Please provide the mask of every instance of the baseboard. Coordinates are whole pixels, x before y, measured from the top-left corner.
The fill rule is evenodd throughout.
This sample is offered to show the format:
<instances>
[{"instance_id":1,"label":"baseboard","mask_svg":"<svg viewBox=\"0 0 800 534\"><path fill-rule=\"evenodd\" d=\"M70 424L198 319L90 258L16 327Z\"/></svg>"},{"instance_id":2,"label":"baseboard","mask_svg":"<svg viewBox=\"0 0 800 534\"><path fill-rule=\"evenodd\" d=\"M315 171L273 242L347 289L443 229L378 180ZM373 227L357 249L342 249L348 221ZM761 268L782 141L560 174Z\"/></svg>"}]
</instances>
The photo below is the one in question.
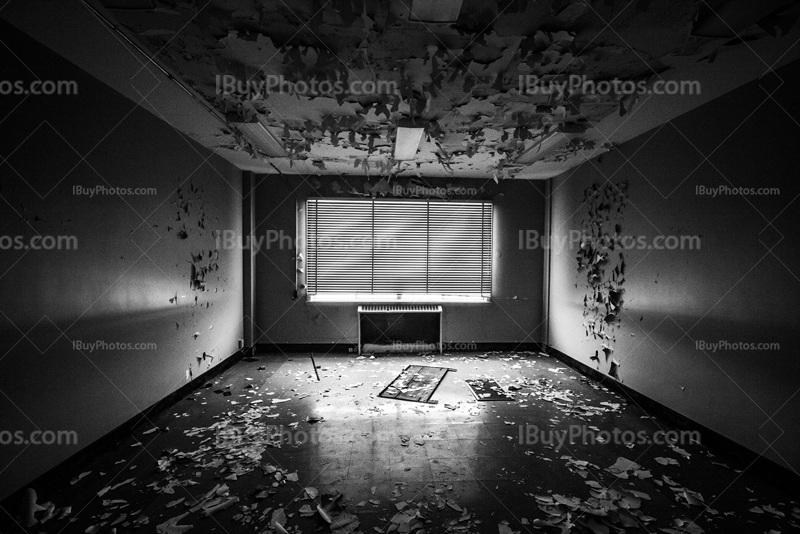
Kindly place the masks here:
<instances>
[{"instance_id":1,"label":"baseboard","mask_svg":"<svg viewBox=\"0 0 800 534\"><path fill-rule=\"evenodd\" d=\"M322 355L327 354L358 353L358 345L353 343L260 343L256 345L256 354L295 353L313 353ZM444 351L448 353L461 352L512 351L526 351L539 352L545 347L539 342L444 342Z\"/></svg>"},{"instance_id":2,"label":"baseboard","mask_svg":"<svg viewBox=\"0 0 800 534\"><path fill-rule=\"evenodd\" d=\"M48 487L65 485L79 472L85 471L84 467L101 455L106 453L131 435L133 431L159 415L201 387L210 380L228 369L243 358L248 351L240 350L144 410L93 442L6 497L0 502L0 506L14 515L17 511L25 489L29 487L35 488L40 495L46 496Z\"/></svg>"},{"instance_id":3,"label":"baseboard","mask_svg":"<svg viewBox=\"0 0 800 534\"><path fill-rule=\"evenodd\" d=\"M545 348L541 343L537 342L479 342L474 344L478 348L472 349L467 349L464 351L477 351L481 352L492 351L523 352L540 352ZM462 342L451 342L452 345L459 346L465 344ZM450 352L458 352L461 350L454 350Z\"/></svg>"},{"instance_id":4,"label":"baseboard","mask_svg":"<svg viewBox=\"0 0 800 534\"><path fill-rule=\"evenodd\" d=\"M357 353L358 349L357 344L353 343L256 343L255 350L255 354L296 353L313 353L321 355L328 354Z\"/></svg>"},{"instance_id":5,"label":"baseboard","mask_svg":"<svg viewBox=\"0 0 800 534\"><path fill-rule=\"evenodd\" d=\"M701 443L736 469L748 469L748 472L791 495L798 495L800 491L800 476L775 462L758 454L725 436L691 419L656 401L603 373L575 359L552 347L547 347L544 352L578 372L617 393L632 400L650 414L661 418L680 430L695 431L700 433Z\"/></svg>"}]
</instances>

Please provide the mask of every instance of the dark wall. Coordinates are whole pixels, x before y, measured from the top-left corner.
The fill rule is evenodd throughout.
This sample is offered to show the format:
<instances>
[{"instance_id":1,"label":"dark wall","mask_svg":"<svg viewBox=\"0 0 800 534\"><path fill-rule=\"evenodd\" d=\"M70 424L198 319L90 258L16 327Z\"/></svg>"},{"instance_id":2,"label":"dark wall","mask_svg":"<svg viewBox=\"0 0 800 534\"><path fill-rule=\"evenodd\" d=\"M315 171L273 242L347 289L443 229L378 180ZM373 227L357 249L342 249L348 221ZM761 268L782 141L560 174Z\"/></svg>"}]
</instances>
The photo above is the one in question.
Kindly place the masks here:
<instances>
[{"instance_id":1,"label":"dark wall","mask_svg":"<svg viewBox=\"0 0 800 534\"><path fill-rule=\"evenodd\" d=\"M3 133L0 166L0 409L0 499L187 383L187 375L196 376L234 353L242 333L242 252L216 249L215 229L241 228L241 173L225 161L0 20L4 46L0 48L3 80L76 80L78 95L0 95L0 127ZM44 432L40 440L58 439L48 432L66 431L58 445L14 444L16 433L26 440L37 429ZM77 188L155 188L147 194L79 194ZM16 248L17 239L23 247L40 234L48 250ZM50 238L64 235L71 243L50 248Z\"/></svg>"},{"instance_id":2,"label":"dark wall","mask_svg":"<svg viewBox=\"0 0 800 534\"><path fill-rule=\"evenodd\" d=\"M794 344L798 321L794 313L800 294L800 253L797 246L800 215L797 142L800 105L795 95L800 86L800 65L795 62L758 82L751 83L625 144L617 150L552 180L553 248L550 291L550 342L555 348L584 363L609 373L613 360L619 361L618 376L626 385L745 446L795 470L800 469L800 418L800 396L796 395L800 369ZM608 250L587 241L583 249L571 238L585 228L645 240ZM779 188L769 194L705 194L703 189L717 186L732 188ZM661 250L647 248L659 234L667 237ZM607 259L586 270L596 251ZM611 302L596 309L591 302L594 295ZM618 309L613 305L620 295L623 301ZM690 244L686 235L700 238ZM741 344L755 344L751 350Z\"/></svg>"},{"instance_id":3,"label":"dark wall","mask_svg":"<svg viewBox=\"0 0 800 534\"><path fill-rule=\"evenodd\" d=\"M256 295L257 306L255 336L262 343L358 343L357 305L309 304L303 296L294 301L296 259L295 251L289 244L296 234L298 209L308 197L353 196L352 191L364 192L376 187L382 189L381 178L343 178L321 181L313 177L308 179L273 176L261 176L256 193L256 219L255 240L263 243L257 256ZM491 304L445 305L443 336L445 342L541 342L542 306L542 251L519 249L519 232L528 230L542 234L544 221L543 182L507 180L496 184L491 180L452 179L448 180L426 180L425 188L476 189L471 195L452 197L494 201L495 247L492 300ZM390 189L399 184L405 192L415 187L419 180L400 177L385 185Z\"/></svg>"}]
</instances>

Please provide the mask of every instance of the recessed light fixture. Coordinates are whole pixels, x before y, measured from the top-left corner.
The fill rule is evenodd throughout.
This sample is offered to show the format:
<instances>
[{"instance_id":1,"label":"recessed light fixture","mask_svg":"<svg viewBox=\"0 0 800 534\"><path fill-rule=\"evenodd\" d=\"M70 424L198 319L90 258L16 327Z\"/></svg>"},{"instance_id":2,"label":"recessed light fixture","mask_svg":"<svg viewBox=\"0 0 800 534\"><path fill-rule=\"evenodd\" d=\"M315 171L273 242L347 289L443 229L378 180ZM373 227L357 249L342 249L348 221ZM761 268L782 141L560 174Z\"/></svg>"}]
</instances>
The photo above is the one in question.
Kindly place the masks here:
<instances>
[{"instance_id":1,"label":"recessed light fixture","mask_svg":"<svg viewBox=\"0 0 800 534\"><path fill-rule=\"evenodd\" d=\"M398 127L396 131L396 137L394 153L394 159L399 161L408 160L414 160L421 141L424 134L424 128L420 127L416 128L404 127Z\"/></svg>"},{"instance_id":2,"label":"recessed light fixture","mask_svg":"<svg viewBox=\"0 0 800 534\"><path fill-rule=\"evenodd\" d=\"M531 164L551 154L556 150L570 141L570 136L556 129L545 134L539 139L533 142L531 146L526 149L515 161L515 163L522 164Z\"/></svg>"},{"instance_id":3,"label":"recessed light fixture","mask_svg":"<svg viewBox=\"0 0 800 534\"><path fill-rule=\"evenodd\" d=\"M410 15L410 20L422 22L441 23L452 23L457 21L462 7L463 0L413 0Z\"/></svg>"},{"instance_id":4,"label":"recessed light fixture","mask_svg":"<svg viewBox=\"0 0 800 534\"><path fill-rule=\"evenodd\" d=\"M254 121L250 122L245 122L241 121L241 117L231 118L229 115L228 119L229 123L240 131L245 139L253 145L262 153L269 157L287 157L288 153L279 139L271 133L261 117L256 117Z\"/></svg>"}]
</instances>

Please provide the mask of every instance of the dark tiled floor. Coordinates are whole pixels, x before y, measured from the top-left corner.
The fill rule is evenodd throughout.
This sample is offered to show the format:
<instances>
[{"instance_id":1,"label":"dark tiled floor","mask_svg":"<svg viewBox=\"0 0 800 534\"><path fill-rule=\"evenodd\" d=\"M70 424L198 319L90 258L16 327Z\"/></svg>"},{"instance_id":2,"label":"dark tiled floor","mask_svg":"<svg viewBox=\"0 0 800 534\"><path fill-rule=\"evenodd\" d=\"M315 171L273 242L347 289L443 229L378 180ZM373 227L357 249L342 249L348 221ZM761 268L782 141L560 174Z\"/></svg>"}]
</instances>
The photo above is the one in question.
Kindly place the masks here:
<instances>
[{"instance_id":1,"label":"dark tiled floor","mask_svg":"<svg viewBox=\"0 0 800 534\"><path fill-rule=\"evenodd\" d=\"M39 502L52 501L58 509L71 505L72 515L32 527L29 532L156 532L156 526L184 513L180 525L194 525L192 532L261 532L270 526L271 512L284 507L290 533L329 530L319 515L301 517L306 487L343 494L346 510L358 515L360 532L409 532L409 526L396 518L398 507L422 515L426 532L525 534L529 532L614 532L628 523L627 532L742 532L798 532L799 504L761 480L732 470L698 443L684 442L675 449L662 444L630 443L613 439L614 429L651 435L671 428L551 359L533 354L492 354L487 358L465 355L427 357L387 356L371 359L345 355L317 357L322 381L317 382L308 356L261 356L255 361L242 362L153 422L169 431L146 434L142 428L126 443L85 468L92 472L70 487L39 489ZM410 363L457 368L447 375L434 396L439 404L429 405L378 398L379 392ZM475 402L463 379L493 375L504 387L519 386L514 402ZM210 517L189 510L216 486L224 483L239 501ZM620 478L608 469L621 457L639 464ZM602 443L582 443L583 437L605 430L612 439ZM553 439L550 431L575 433L574 443ZM8 532L25 532L19 526L8 524ZM98 493L132 477L130 483ZM262 490L273 491L267 498L256 497ZM325 418L320 422L308 422L308 416ZM400 436L409 436L408 446L403 446Z\"/></svg>"}]
</instances>

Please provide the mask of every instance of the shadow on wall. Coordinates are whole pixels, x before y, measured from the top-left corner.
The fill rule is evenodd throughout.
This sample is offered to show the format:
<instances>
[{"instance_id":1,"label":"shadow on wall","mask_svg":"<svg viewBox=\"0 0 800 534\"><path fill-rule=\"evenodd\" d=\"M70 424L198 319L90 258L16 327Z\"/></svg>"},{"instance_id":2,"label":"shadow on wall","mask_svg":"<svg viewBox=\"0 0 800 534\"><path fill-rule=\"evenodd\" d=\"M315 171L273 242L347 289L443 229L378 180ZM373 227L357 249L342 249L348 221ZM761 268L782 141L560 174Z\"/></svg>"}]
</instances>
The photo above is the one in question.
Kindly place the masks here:
<instances>
[{"instance_id":1,"label":"shadow on wall","mask_svg":"<svg viewBox=\"0 0 800 534\"><path fill-rule=\"evenodd\" d=\"M798 274L795 268L800 262L794 237L800 208L796 175L795 118L800 112L794 93L800 85L800 63L794 62L776 73L784 83L768 97L759 82L748 84L624 145L593 162L553 180L553 246L550 274L550 343L561 352L617 378L636 391L782 465L800 470L797 442L800 437L800 426L795 415L800 409L796 380L800 365L794 353ZM619 235L628 241L617 247L615 237ZM608 235L615 248L601 244ZM609 187L625 194L608 196Z\"/></svg>"},{"instance_id":2,"label":"shadow on wall","mask_svg":"<svg viewBox=\"0 0 800 534\"><path fill-rule=\"evenodd\" d=\"M229 228L241 232L241 172L185 137L150 113L0 20L5 47L0 52L5 78L30 82L34 73L44 78L75 81L79 90L72 94L3 96L5 142L0 150L0 205L0 343L0 431L0 442L20 431L23 442L0 445L0 499L14 491L237 351L237 342L242 336L242 251L217 250L216 233ZM78 442L44 445L24 442L35 430L74 432Z\"/></svg>"}]
</instances>

